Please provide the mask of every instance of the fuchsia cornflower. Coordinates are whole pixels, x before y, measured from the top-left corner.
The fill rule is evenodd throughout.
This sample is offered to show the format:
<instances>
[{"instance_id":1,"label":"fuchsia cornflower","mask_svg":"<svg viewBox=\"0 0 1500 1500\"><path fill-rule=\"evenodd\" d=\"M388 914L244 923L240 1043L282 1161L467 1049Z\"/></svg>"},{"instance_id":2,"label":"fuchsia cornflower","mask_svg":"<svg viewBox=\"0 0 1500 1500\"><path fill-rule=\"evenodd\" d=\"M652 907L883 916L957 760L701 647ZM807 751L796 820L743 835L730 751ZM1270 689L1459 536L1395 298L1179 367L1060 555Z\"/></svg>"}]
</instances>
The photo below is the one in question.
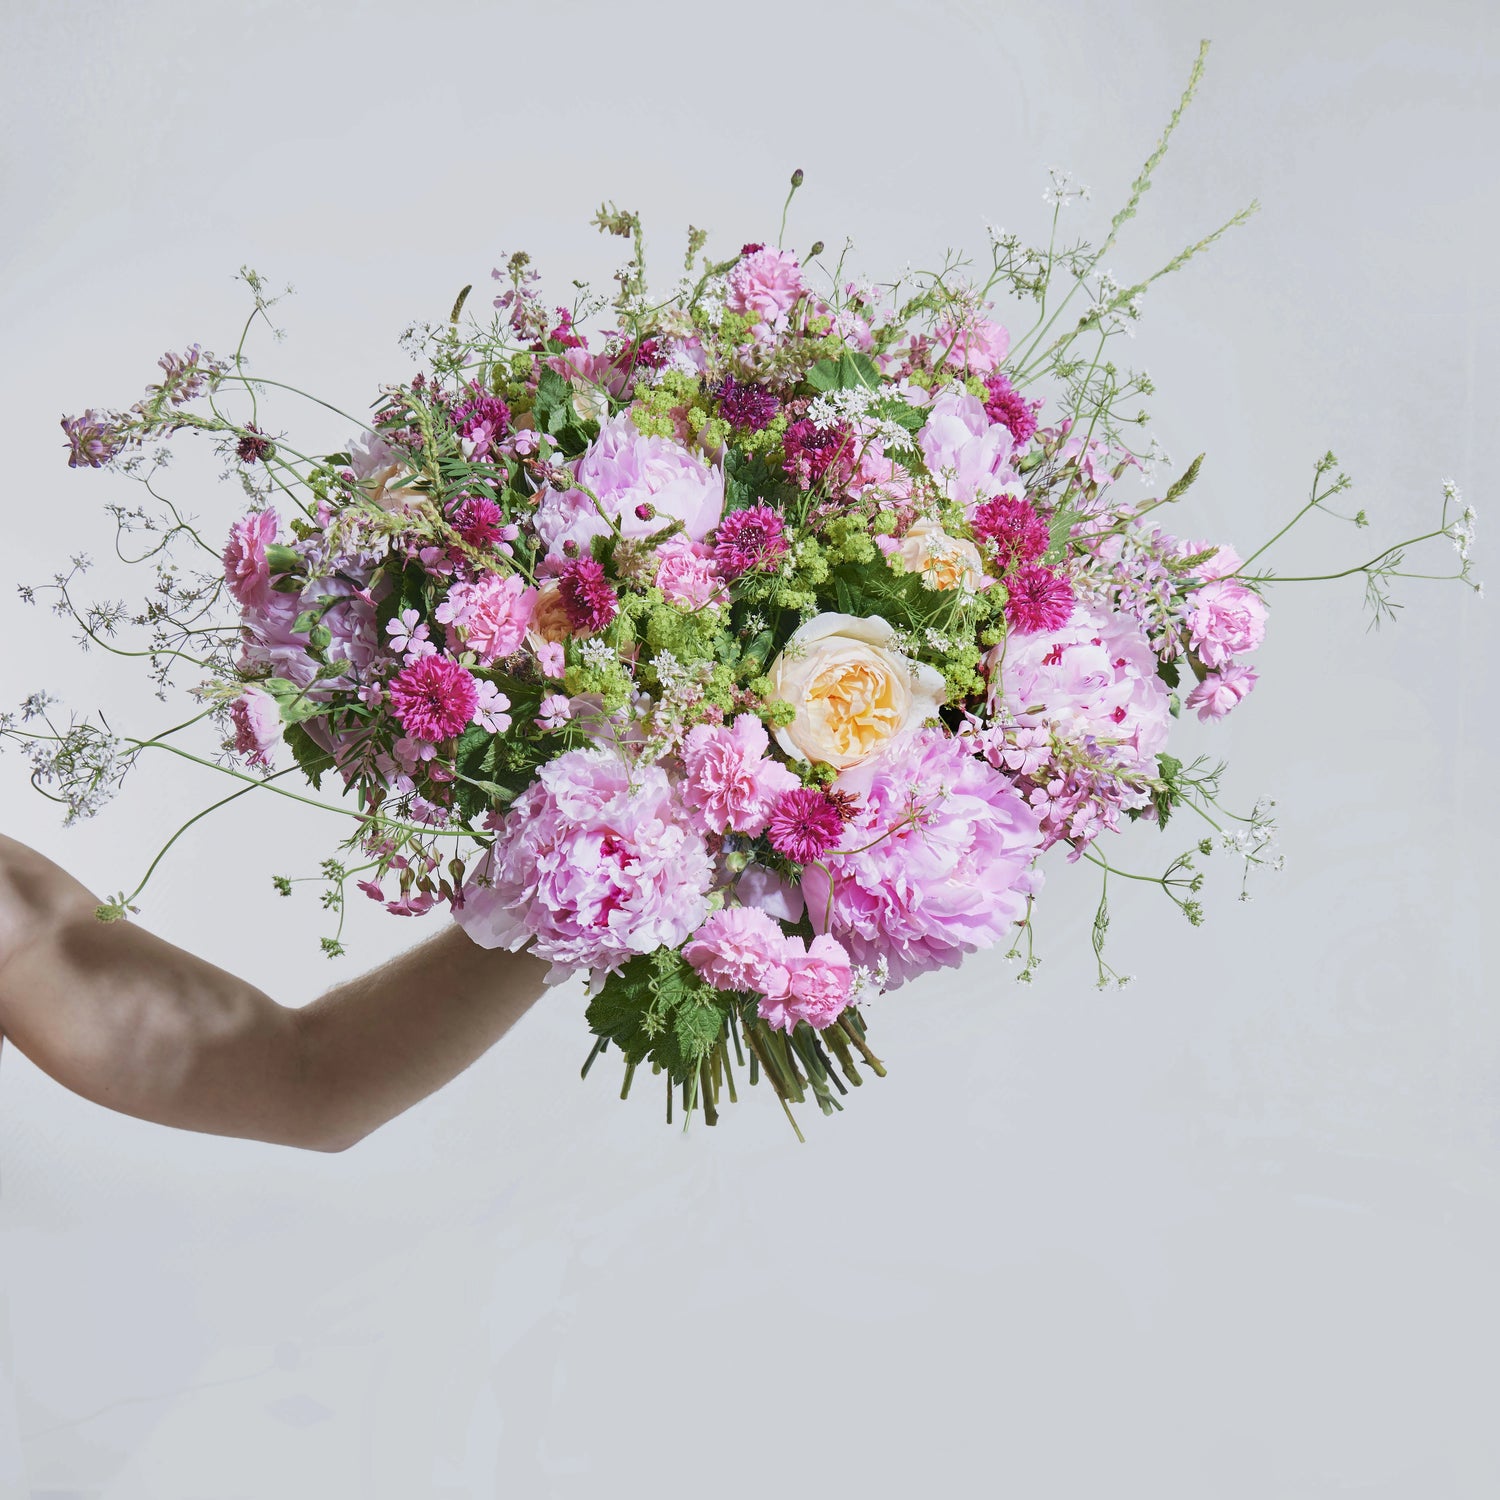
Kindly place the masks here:
<instances>
[{"instance_id":1,"label":"fuchsia cornflower","mask_svg":"<svg viewBox=\"0 0 1500 1500\"><path fill-rule=\"evenodd\" d=\"M482 459L488 457L493 442L503 435L510 422L510 409L503 399L485 391L476 383L470 383L468 398L453 408L450 419L455 430L464 441L466 456Z\"/></svg>"},{"instance_id":2,"label":"fuchsia cornflower","mask_svg":"<svg viewBox=\"0 0 1500 1500\"><path fill-rule=\"evenodd\" d=\"M846 816L845 807L826 792L813 788L801 787L781 793L772 806L767 831L768 840L776 851L796 864L807 865L820 858L837 844L842 836Z\"/></svg>"},{"instance_id":3,"label":"fuchsia cornflower","mask_svg":"<svg viewBox=\"0 0 1500 1500\"><path fill-rule=\"evenodd\" d=\"M449 657L437 654L419 658L406 666L389 684L388 695L392 711L412 739L429 744L452 738L461 733L473 719L479 700L476 681L468 671Z\"/></svg>"},{"instance_id":4,"label":"fuchsia cornflower","mask_svg":"<svg viewBox=\"0 0 1500 1500\"><path fill-rule=\"evenodd\" d=\"M763 430L775 417L781 406L774 393L755 383L742 383L729 375L715 389L722 416L733 426L755 431Z\"/></svg>"},{"instance_id":5,"label":"fuchsia cornflower","mask_svg":"<svg viewBox=\"0 0 1500 1500\"><path fill-rule=\"evenodd\" d=\"M761 504L730 513L719 525L713 552L714 561L726 576L734 578L755 569L770 570L789 550L783 520L779 513L768 505Z\"/></svg>"},{"instance_id":6,"label":"fuchsia cornflower","mask_svg":"<svg viewBox=\"0 0 1500 1500\"><path fill-rule=\"evenodd\" d=\"M506 528L502 511L494 501L486 497L470 497L463 500L451 514L451 520L455 529L469 546L481 551L493 548L502 541Z\"/></svg>"},{"instance_id":7,"label":"fuchsia cornflower","mask_svg":"<svg viewBox=\"0 0 1500 1500\"><path fill-rule=\"evenodd\" d=\"M1036 561L1045 553L1050 543L1050 532L1047 524L1028 501L1006 495L1001 495L985 501L977 507L970 519L970 527L976 537L992 545L1003 570L1007 571Z\"/></svg>"},{"instance_id":8,"label":"fuchsia cornflower","mask_svg":"<svg viewBox=\"0 0 1500 1500\"><path fill-rule=\"evenodd\" d=\"M1022 568L1007 580L1009 598L1006 607L1006 617L1012 630L1017 634L1026 635L1059 628L1066 624L1072 613L1075 602L1074 589L1065 575L1050 568L1032 565Z\"/></svg>"},{"instance_id":9,"label":"fuchsia cornflower","mask_svg":"<svg viewBox=\"0 0 1500 1500\"><path fill-rule=\"evenodd\" d=\"M986 377L984 382L988 395L983 408L991 421L1005 426L1011 433L1017 448L1026 446L1038 428L1037 412L1041 402L1027 402L1002 372L996 371Z\"/></svg>"},{"instance_id":10,"label":"fuchsia cornflower","mask_svg":"<svg viewBox=\"0 0 1500 1500\"><path fill-rule=\"evenodd\" d=\"M573 631L597 635L614 619L619 607L618 597L606 576L603 567L591 557L576 557L565 563L558 575L559 594Z\"/></svg>"},{"instance_id":11,"label":"fuchsia cornflower","mask_svg":"<svg viewBox=\"0 0 1500 1500\"><path fill-rule=\"evenodd\" d=\"M840 423L828 428L819 428L810 419L802 418L790 424L783 436L784 470L804 489L810 489L831 475L831 483L834 488L847 484L854 471L854 446L852 434L847 425Z\"/></svg>"}]
</instances>

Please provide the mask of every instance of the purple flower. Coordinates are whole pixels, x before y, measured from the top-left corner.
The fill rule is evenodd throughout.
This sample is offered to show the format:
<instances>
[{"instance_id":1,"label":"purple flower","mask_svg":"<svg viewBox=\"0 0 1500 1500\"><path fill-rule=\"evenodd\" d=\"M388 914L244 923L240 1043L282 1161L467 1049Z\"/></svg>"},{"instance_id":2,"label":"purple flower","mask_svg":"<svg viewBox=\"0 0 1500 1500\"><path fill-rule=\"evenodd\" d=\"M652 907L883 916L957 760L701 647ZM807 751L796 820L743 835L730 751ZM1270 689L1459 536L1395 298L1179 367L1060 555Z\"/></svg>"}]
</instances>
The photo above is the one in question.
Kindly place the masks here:
<instances>
[{"instance_id":1,"label":"purple flower","mask_svg":"<svg viewBox=\"0 0 1500 1500\"><path fill-rule=\"evenodd\" d=\"M87 409L81 416L61 418L61 423L69 444L68 466L97 468L107 465L127 444L118 424L123 420L116 414Z\"/></svg>"},{"instance_id":2,"label":"purple flower","mask_svg":"<svg viewBox=\"0 0 1500 1500\"><path fill-rule=\"evenodd\" d=\"M733 426L755 431L763 430L776 416L780 406L779 399L771 392L758 384L737 382L731 375L720 382L715 392L719 400L721 415Z\"/></svg>"},{"instance_id":3,"label":"purple flower","mask_svg":"<svg viewBox=\"0 0 1500 1500\"><path fill-rule=\"evenodd\" d=\"M784 469L803 489L810 489L830 476L830 487L843 487L852 477L855 467L853 436L847 425L840 423L828 428L820 428L804 417L792 423L783 435Z\"/></svg>"},{"instance_id":4,"label":"purple flower","mask_svg":"<svg viewBox=\"0 0 1500 1500\"><path fill-rule=\"evenodd\" d=\"M724 518L718 529L713 554L714 560L725 575L732 579L752 570L770 570L789 551L781 515L768 505L761 504L733 512Z\"/></svg>"}]
</instances>

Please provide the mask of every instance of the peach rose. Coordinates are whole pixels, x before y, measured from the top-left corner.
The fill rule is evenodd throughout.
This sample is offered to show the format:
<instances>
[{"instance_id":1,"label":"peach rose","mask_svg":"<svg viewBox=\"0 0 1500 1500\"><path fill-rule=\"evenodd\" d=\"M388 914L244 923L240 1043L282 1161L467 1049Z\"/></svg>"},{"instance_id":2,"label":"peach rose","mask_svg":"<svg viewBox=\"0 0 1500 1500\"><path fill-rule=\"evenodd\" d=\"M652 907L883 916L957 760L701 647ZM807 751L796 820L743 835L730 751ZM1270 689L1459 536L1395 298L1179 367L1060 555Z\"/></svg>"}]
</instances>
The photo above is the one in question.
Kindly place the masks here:
<instances>
[{"instance_id":1,"label":"peach rose","mask_svg":"<svg viewBox=\"0 0 1500 1500\"><path fill-rule=\"evenodd\" d=\"M909 572L919 573L925 585L936 592L960 588L976 593L990 582L984 571L982 556L973 542L948 535L937 522L924 518L918 520L901 540L893 555L900 557Z\"/></svg>"},{"instance_id":2,"label":"peach rose","mask_svg":"<svg viewBox=\"0 0 1500 1500\"><path fill-rule=\"evenodd\" d=\"M935 716L944 696L943 678L932 667L914 662L892 647L895 631L885 619L830 612L818 615L797 630L769 670L774 696L793 704L797 717L788 725L775 731L777 742L788 755L843 769L868 759L896 735Z\"/></svg>"}]
</instances>

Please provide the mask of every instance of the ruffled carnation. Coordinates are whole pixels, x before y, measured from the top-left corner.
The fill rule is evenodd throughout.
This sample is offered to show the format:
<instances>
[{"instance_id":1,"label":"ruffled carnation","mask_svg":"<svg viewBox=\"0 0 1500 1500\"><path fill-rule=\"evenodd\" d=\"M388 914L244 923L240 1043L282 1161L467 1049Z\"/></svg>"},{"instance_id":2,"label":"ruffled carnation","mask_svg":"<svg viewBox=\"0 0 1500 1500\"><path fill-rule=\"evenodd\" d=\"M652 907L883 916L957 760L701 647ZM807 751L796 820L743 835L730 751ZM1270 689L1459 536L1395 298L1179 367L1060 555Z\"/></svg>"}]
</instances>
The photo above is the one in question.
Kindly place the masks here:
<instances>
[{"instance_id":1,"label":"ruffled carnation","mask_svg":"<svg viewBox=\"0 0 1500 1500\"><path fill-rule=\"evenodd\" d=\"M479 700L476 682L471 674L451 658L431 654L412 661L389 683L388 696L391 709L410 738L425 743L434 743L457 736L473 719Z\"/></svg>"},{"instance_id":2,"label":"ruffled carnation","mask_svg":"<svg viewBox=\"0 0 1500 1500\"><path fill-rule=\"evenodd\" d=\"M767 755L769 740L765 727L755 715L741 713L730 726L696 725L686 735L679 753L684 767L682 798L694 825L708 833L719 834L729 831L750 835L762 832L778 797L801 784L787 767Z\"/></svg>"},{"instance_id":3,"label":"ruffled carnation","mask_svg":"<svg viewBox=\"0 0 1500 1500\"><path fill-rule=\"evenodd\" d=\"M522 646L534 612L536 593L519 575L486 574L471 583L455 583L435 612L435 618L447 627L446 634L450 649L472 651L483 666L514 653Z\"/></svg>"},{"instance_id":4,"label":"ruffled carnation","mask_svg":"<svg viewBox=\"0 0 1500 1500\"><path fill-rule=\"evenodd\" d=\"M727 578L734 578L753 570L769 570L789 551L789 545L781 515L768 505L761 504L729 513L719 525L714 548L714 559Z\"/></svg>"},{"instance_id":5,"label":"ruffled carnation","mask_svg":"<svg viewBox=\"0 0 1500 1500\"><path fill-rule=\"evenodd\" d=\"M852 967L849 953L838 940L827 934L818 934L808 943L806 953L794 955L790 970L791 986L789 1001L782 1008L781 1026L789 1032L798 1021L805 1021L815 1029L821 1030L833 1024L848 1005L852 988ZM767 1012L771 1008L762 1004L759 1014L774 1026L778 1019Z\"/></svg>"},{"instance_id":6,"label":"ruffled carnation","mask_svg":"<svg viewBox=\"0 0 1500 1500\"><path fill-rule=\"evenodd\" d=\"M1031 867L1039 845L1039 820L1006 776L971 755L968 746L939 729L923 729L892 744L881 756L841 773L834 787L861 799L846 840L859 851L828 856L825 868L806 867L801 881L814 927L839 937L856 962L873 968L886 957L893 986L939 966L957 966L966 955L1006 939L1041 881Z\"/></svg>"},{"instance_id":7,"label":"ruffled carnation","mask_svg":"<svg viewBox=\"0 0 1500 1500\"><path fill-rule=\"evenodd\" d=\"M549 554L559 556L569 540L585 552L593 538L609 535L611 527L599 510L615 520L624 538L639 538L660 530L667 521L681 521L688 539L702 542L717 523L724 507L723 473L671 439L640 434L626 412L602 424L599 436L575 466L576 481L598 500L598 507L583 488L545 492L535 512L535 528ZM637 507L649 504L649 519L641 519Z\"/></svg>"},{"instance_id":8,"label":"ruffled carnation","mask_svg":"<svg viewBox=\"0 0 1500 1500\"><path fill-rule=\"evenodd\" d=\"M269 603L271 592L271 575L266 549L275 542L279 527L279 518L273 507L247 515L233 524L223 556L224 576L231 595L243 607L263 608Z\"/></svg>"},{"instance_id":9,"label":"ruffled carnation","mask_svg":"<svg viewBox=\"0 0 1500 1500\"><path fill-rule=\"evenodd\" d=\"M825 791L799 786L778 796L771 810L766 831L769 842L776 851L796 864L806 865L820 858L841 840L845 821L843 806Z\"/></svg>"},{"instance_id":10,"label":"ruffled carnation","mask_svg":"<svg viewBox=\"0 0 1500 1500\"><path fill-rule=\"evenodd\" d=\"M1190 692L1186 701L1188 707L1196 709L1200 720L1206 721L1220 719L1238 705L1253 689L1258 679L1256 669L1230 661L1226 663L1215 672L1210 672Z\"/></svg>"},{"instance_id":11,"label":"ruffled carnation","mask_svg":"<svg viewBox=\"0 0 1500 1500\"><path fill-rule=\"evenodd\" d=\"M528 943L561 974L578 969L616 971L634 954L682 945L704 921L714 864L702 839L681 817L665 772L658 765L628 765L610 749L570 750L539 769L537 779L503 815L492 813L487 823L498 833L493 850L464 891L464 905L454 915L472 938L484 947L518 949Z\"/></svg>"},{"instance_id":12,"label":"ruffled carnation","mask_svg":"<svg viewBox=\"0 0 1500 1500\"><path fill-rule=\"evenodd\" d=\"M725 581L715 565L713 551L705 545L678 536L668 540L657 550L655 583L667 601L685 608L699 609L714 603L726 603L729 597Z\"/></svg>"},{"instance_id":13,"label":"ruffled carnation","mask_svg":"<svg viewBox=\"0 0 1500 1500\"><path fill-rule=\"evenodd\" d=\"M797 259L789 252L762 246L743 255L728 274L725 305L731 312L755 314L760 320L763 333L782 329L786 315L804 293L805 287Z\"/></svg>"},{"instance_id":14,"label":"ruffled carnation","mask_svg":"<svg viewBox=\"0 0 1500 1500\"><path fill-rule=\"evenodd\" d=\"M1073 611L1075 600L1073 588L1066 576L1052 569L1034 565L1021 568L1007 580L1009 597L1005 607L1007 620L1013 632L1022 635L1054 630L1066 624Z\"/></svg>"},{"instance_id":15,"label":"ruffled carnation","mask_svg":"<svg viewBox=\"0 0 1500 1500\"><path fill-rule=\"evenodd\" d=\"M757 995L774 1000L786 1000L791 988L790 961L794 954L779 923L763 912L749 907L726 907L711 914L683 950L683 957L707 983L720 990Z\"/></svg>"},{"instance_id":16,"label":"ruffled carnation","mask_svg":"<svg viewBox=\"0 0 1500 1500\"><path fill-rule=\"evenodd\" d=\"M565 564L558 575L559 595L572 630L581 634L597 634L609 624L618 612L618 597L605 575L603 567L591 557L574 558Z\"/></svg>"},{"instance_id":17,"label":"ruffled carnation","mask_svg":"<svg viewBox=\"0 0 1500 1500\"><path fill-rule=\"evenodd\" d=\"M1000 495L985 501L977 507L970 518L970 526L976 536L993 547L1002 570L1006 572L1038 560L1050 545L1050 528L1029 502L1010 495Z\"/></svg>"},{"instance_id":18,"label":"ruffled carnation","mask_svg":"<svg viewBox=\"0 0 1500 1500\"><path fill-rule=\"evenodd\" d=\"M271 753L281 738L282 730L280 714L275 699L263 690L252 686L230 704L230 718L235 731L235 751L257 767L268 768L271 764Z\"/></svg>"},{"instance_id":19,"label":"ruffled carnation","mask_svg":"<svg viewBox=\"0 0 1500 1500\"><path fill-rule=\"evenodd\" d=\"M1214 579L1189 596L1186 621L1192 647L1206 667L1220 667L1232 657L1257 648L1264 638L1268 610L1259 595L1234 579Z\"/></svg>"}]
</instances>

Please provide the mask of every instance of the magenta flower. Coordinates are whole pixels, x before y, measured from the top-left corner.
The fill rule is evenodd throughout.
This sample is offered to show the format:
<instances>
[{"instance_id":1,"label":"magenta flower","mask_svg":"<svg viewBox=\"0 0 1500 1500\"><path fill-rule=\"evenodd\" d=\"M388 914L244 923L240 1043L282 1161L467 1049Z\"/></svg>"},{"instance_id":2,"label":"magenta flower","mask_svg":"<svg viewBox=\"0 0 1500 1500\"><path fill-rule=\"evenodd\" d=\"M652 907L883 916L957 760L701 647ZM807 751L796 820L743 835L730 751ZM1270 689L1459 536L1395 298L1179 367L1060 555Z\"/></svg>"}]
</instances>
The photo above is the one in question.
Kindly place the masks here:
<instances>
[{"instance_id":1,"label":"magenta flower","mask_svg":"<svg viewBox=\"0 0 1500 1500\"><path fill-rule=\"evenodd\" d=\"M992 422L1000 424L1009 430L1017 448L1024 447L1037 431L1037 411L1041 403L1027 402L1003 373L996 371L987 376L984 383L989 396L984 403L985 412Z\"/></svg>"},{"instance_id":2,"label":"magenta flower","mask_svg":"<svg viewBox=\"0 0 1500 1500\"><path fill-rule=\"evenodd\" d=\"M980 503L969 519L974 536L993 545L1003 572L1034 562L1044 554L1050 543L1050 528L1029 502L1009 495L1001 495Z\"/></svg>"},{"instance_id":3,"label":"magenta flower","mask_svg":"<svg viewBox=\"0 0 1500 1500\"><path fill-rule=\"evenodd\" d=\"M578 557L566 562L558 575L559 593L572 630L586 634L598 634L614 619L619 607L618 597L605 575L603 567L591 557Z\"/></svg>"},{"instance_id":4,"label":"magenta flower","mask_svg":"<svg viewBox=\"0 0 1500 1500\"><path fill-rule=\"evenodd\" d=\"M842 806L825 792L812 788L798 787L780 794L771 808L766 836L775 850L796 864L806 865L820 858L838 843L842 835L845 821Z\"/></svg>"},{"instance_id":5,"label":"magenta flower","mask_svg":"<svg viewBox=\"0 0 1500 1500\"><path fill-rule=\"evenodd\" d=\"M266 550L275 540L280 526L276 510L269 508L250 513L233 524L223 557L225 579L231 595L243 607L263 609L270 603L271 576Z\"/></svg>"},{"instance_id":6,"label":"magenta flower","mask_svg":"<svg viewBox=\"0 0 1500 1500\"><path fill-rule=\"evenodd\" d=\"M759 432L771 423L777 414L781 403L773 392L755 383L741 383L731 376L725 378L715 389L722 416L733 426Z\"/></svg>"},{"instance_id":7,"label":"magenta flower","mask_svg":"<svg viewBox=\"0 0 1500 1500\"><path fill-rule=\"evenodd\" d=\"M781 515L767 504L758 505L732 512L719 525L713 552L714 560L726 576L733 578L753 570L770 570L789 551L789 545Z\"/></svg>"},{"instance_id":8,"label":"magenta flower","mask_svg":"<svg viewBox=\"0 0 1500 1500\"><path fill-rule=\"evenodd\" d=\"M775 801L799 785L798 777L785 766L766 754L770 741L763 723L752 714L739 714L731 726L700 724L688 731L679 753L685 769L681 796L692 820L702 831L715 834L731 831L754 835L764 830Z\"/></svg>"},{"instance_id":9,"label":"magenta flower","mask_svg":"<svg viewBox=\"0 0 1500 1500\"><path fill-rule=\"evenodd\" d=\"M1006 605L1006 616L1011 629L1016 634L1027 635L1061 628L1069 620L1076 602L1071 582L1061 573L1045 567L1031 565L1024 567L1008 578L1009 599Z\"/></svg>"},{"instance_id":10,"label":"magenta flower","mask_svg":"<svg viewBox=\"0 0 1500 1500\"><path fill-rule=\"evenodd\" d=\"M457 736L473 719L479 700L476 682L471 674L451 658L432 654L411 662L390 683L388 693L391 708L409 737L420 742L434 743Z\"/></svg>"},{"instance_id":11,"label":"magenta flower","mask_svg":"<svg viewBox=\"0 0 1500 1500\"><path fill-rule=\"evenodd\" d=\"M691 609L699 609L716 602L728 602L728 589L715 564L712 550L702 543L692 542L679 535L670 539L657 550L655 583L667 601Z\"/></svg>"},{"instance_id":12,"label":"magenta flower","mask_svg":"<svg viewBox=\"0 0 1500 1500\"><path fill-rule=\"evenodd\" d=\"M484 497L470 497L461 502L451 517L454 527L469 546L482 551L495 547L502 539L505 528L502 511L494 501Z\"/></svg>"},{"instance_id":13,"label":"magenta flower","mask_svg":"<svg viewBox=\"0 0 1500 1500\"><path fill-rule=\"evenodd\" d=\"M802 418L790 424L783 435L784 469L803 490L810 489L828 478L831 489L847 485L853 476L855 465L853 436L848 426L842 423L826 428L817 427L810 419Z\"/></svg>"}]
</instances>

